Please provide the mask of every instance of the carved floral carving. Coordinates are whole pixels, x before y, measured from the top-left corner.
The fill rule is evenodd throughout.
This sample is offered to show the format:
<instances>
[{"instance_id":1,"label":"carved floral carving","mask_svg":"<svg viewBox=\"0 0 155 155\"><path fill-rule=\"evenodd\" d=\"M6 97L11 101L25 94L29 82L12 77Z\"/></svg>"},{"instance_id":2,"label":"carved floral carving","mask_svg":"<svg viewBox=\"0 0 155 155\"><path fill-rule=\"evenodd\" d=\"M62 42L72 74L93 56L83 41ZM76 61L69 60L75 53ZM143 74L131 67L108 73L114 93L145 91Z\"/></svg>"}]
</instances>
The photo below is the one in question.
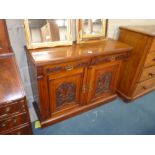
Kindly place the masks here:
<instances>
[{"instance_id":1,"label":"carved floral carving","mask_svg":"<svg viewBox=\"0 0 155 155\"><path fill-rule=\"evenodd\" d=\"M108 56L107 56L99 58L93 60L91 64L94 65L96 64L109 62L117 60L126 60L130 55L130 53L126 54L118 55Z\"/></svg>"},{"instance_id":2,"label":"carved floral carving","mask_svg":"<svg viewBox=\"0 0 155 155\"><path fill-rule=\"evenodd\" d=\"M112 78L112 73L110 72L102 74L99 78L98 76L97 82L96 93L95 91L96 95L99 95L101 93L108 92L110 89L110 85Z\"/></svg>"},{"instance_id":3,"label":"carved floral carving","mask_svg":"<svg viewBox=\"0 0 155 155\"><path fill-rule=\"evenodd\" d=\"M60 85L59 86L56 90L56 103L57 107L61 106L66 103L69 103L74 101L76 97L76 84L72 82L67 82L69 83L64 83Z\"/></svg>"},{"instance_id":4,"label":"carved floral carving","mask_svg":"<svg viewBox=\"0 0 155 155\"><path fill-rule=\"evenodd\" d=\"M49 73L53 73L61 71L66 71L66 66L54 66L56 67L48 68L47 67L46 72ZM88 64L88 62L81 62L76 64L72 64L70 65L74 67L72 68L77 68L86 67Z\"/></svg>"}]
</instances>

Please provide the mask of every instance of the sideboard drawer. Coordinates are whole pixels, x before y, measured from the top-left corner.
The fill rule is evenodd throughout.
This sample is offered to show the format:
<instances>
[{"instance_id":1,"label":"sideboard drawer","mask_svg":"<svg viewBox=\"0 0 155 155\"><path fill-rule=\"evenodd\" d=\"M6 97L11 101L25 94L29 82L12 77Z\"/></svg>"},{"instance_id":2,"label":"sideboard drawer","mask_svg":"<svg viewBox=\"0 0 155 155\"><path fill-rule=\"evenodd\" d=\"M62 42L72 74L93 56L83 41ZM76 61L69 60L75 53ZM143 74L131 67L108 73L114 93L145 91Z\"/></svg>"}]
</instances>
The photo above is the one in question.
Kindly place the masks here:
<instances>
[{"instance_id":1,"label":"sideboard drawer","mask_svg":"<svg viewBox=\"0 0 155 155\"><path fill-rule=\"evenodd\" d=\"M92 59L91 64L92 65L97 65L98 64L112 62L121 60L125 60L131 55L129 53L125 55L124 54L120 55L115 55L101 56L97 56Z\"/></svg>"},{"instance_id":2,"label":"sideboard drawer","mask_svg":"<svg viewBox=\"0 0 155 155\"><path fill-rule=\"evenodd\" d=\"M150 79L151 78L155 77L155 66L151 66L153 67L146 68L144 69L141 75L139 82Z\"/></svg>"},{"instance_id":3,"label":"sideboard drawer","mask_svg":"<svg viewBox=\"0 0 155 155\"><path fill-rule=\"evenodd\" d=\"M25 100L24 99L22 100L17 101L10 103L6 104L5 106L1 106L0 109L0 119L3 118L7 117L14 114L20 113L26 111L25 106Z\"/></svg>"},{"instance_id":4,"label":"sideboard drawer","mask_svg":"<svg viewBox=\"0 0 155 155\"><path fill-rule=\"evenodd\" d=\"M155 88L155 78L152 78L152 79L142 82L138 84L137 85L135 90L133 94L135 96L142 94L144 92L148 92L153 89Z\"/></svg>"},{"instance_id":5,"label":"sideboard drawer","mask_svg":"<svg viewBox=\"0 0 155 155\"><path fill-rule=\"evenodd\" d=\"M155 65L155 52L150 52L152 53L149 53L146 59L145 65L143 66L147 67Z\"/></svg>"},{"instance_id":6,"label":"sideboard drawer","mask_svg":"<svg viewBox=\"0 0 155 155\"><path fill-rule=\"evenodd\" d=\"M26 123L27 121L28 123L26 112L25 114L21 114L13 117L1 120L0 121L0 132L5 131L9 129L10 131L10 129L22 124Z\"/></svg>"},{"instance_id":7,"label":"sideboard drawer","mask_svg":"<svg viewBox=\"0 0 155 155\"><path fill-rule=\"evenodd\" d=\"M49 74L58 73L64 71L73 71L71 70L83 67L86 67L88 65L88 61L84 60L80 61L70 62L64 63L53 65L49 65L44 67L44 74Z\"/></svg>"}]
</instances>

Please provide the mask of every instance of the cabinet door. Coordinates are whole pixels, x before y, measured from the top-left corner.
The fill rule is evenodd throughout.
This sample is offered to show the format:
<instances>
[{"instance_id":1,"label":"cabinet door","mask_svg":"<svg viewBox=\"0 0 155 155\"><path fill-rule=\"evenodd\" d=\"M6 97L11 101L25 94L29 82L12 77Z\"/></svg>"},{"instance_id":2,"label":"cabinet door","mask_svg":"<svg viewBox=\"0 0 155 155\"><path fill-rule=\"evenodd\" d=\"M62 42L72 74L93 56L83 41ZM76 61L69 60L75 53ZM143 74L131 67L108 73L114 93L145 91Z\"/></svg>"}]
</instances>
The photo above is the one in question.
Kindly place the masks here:
<instances>
[{"instance_id":1,"label":"cabinet door","mask_svg":"<svg viewBox=\"0 0 155 155\"><path fill-rule=\"evenodd\" d=\"M113 63L102 64L91 66L90 67L88 70L88 92L87 105L88 103L97 102L101 102L103 98L110 96L108 95L112 95L116 92L115 91L118 77L119 65L120 67L119 62L111 62Z\"/></svg>"},{"instance_id":2,"label":"cabinet door","mask_svg":"<svg viewBox=\"0 0 155 155\"><path fill-rule=\"evenodd\" d=\"M52 114L61 112L66 110L70 110L82 105L82 89L84 82L84 69L82 68L78 69L75 69L71 71L68 71L55 74L52 75L52 74L48 76L49 95L50 105L51 112Z\"/></svg>"}]
</instances>

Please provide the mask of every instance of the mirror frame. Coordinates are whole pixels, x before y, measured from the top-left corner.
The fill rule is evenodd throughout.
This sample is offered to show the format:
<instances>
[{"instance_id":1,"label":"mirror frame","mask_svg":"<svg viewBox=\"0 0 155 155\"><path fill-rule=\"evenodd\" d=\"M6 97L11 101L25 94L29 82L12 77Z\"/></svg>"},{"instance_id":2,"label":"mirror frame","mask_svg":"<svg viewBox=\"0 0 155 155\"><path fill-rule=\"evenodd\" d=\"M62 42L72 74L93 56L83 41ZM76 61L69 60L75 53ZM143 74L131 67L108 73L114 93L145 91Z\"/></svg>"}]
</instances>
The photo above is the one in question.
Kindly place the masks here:
<instances>
[{"instance_id":1,"label":"mirror frame","mask_svg":"<svg viewBox=\"0 0 155 155\"><path fill-rule=\"evenodd\" d=\"M102 19L102 32L97 34L86 34L82 33L84 32L84 19L76 19L76 39L77 43L85 43L92 42L105 39L107 34L107 26L108 20L106 19Z\"/></svg>"},{"instance_id":2,"label":"mirror frame","mask_svg":"<svg viewBox=\"0 0 155 155\"><path fill-rule=\"evenodd\" d=\"M29 49L45 48L48 47L64 46L65 46L74 44L73 43L72 36L72 21L73 23L72 19L67 19L68 22L67 33L68 40L64 41L59 41L49 42L33 43L32 40L30 31L29 22L28 20L30 19L24 19L24 25L26 40L28 50Z\"/></svg>"}]
</instances>

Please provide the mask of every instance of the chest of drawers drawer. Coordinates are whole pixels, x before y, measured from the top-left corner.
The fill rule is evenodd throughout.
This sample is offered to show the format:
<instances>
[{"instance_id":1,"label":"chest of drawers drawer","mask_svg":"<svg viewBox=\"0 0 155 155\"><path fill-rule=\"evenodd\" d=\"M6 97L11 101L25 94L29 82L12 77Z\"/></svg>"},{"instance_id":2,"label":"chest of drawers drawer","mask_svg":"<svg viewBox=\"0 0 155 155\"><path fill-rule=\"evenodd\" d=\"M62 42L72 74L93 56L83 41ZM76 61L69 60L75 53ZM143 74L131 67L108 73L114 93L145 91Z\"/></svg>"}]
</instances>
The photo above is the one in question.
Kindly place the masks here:
<instances>
[{"instance_id":1,"label":"chest of drawers drawer","mask_svg":"<svg viewBox=\"0 0 155 155\"><path fill-rule=\"evenodd\" d=\"M28 122L26 113L22 114L20 114L12 117L10 118L0 120L0 132L5 131L7 131L9 128L9 130L16 127L20 125Z\"/></svg>"},{"instance_id":2,"label":"chest of drawers drawer","mask_svg":"<svg viewBox=\"0 0 155 155\"><path fill-rule=\"evenodd\" d=\"M149 53L146 59L145 65L143 66L147 67L155 65L155 52L150 52L152 53Z\"/></svg>"},{"instance_id":3,"label":"chest of drawers drawer","mask_svg":"<svg viewBox=\"0 0 155 155\"><path fill-rule=\"evenodd\" d=\"M24 124L26 125L21 125L21 126L14 129L12 129L8 131L3 132L2 135L31 135L32 133L31 125L29 124Z\"/></svg>"},{"instance_id":4,"label":"chest of drawers drawer","mask_svg":"<svg viewBox=\"0 0 155 155\"><path fill-rule=\"evenodd\" d=\"M0 106L0 119L3 118L9 117L9 116L20 113L26 111L25 106L25 100L24 99L22 100L17 101L10 103L8 103L3 106Z\"/></svg>"},{"instance_id":5,"label":"chest of drawers drawer","mask_svg":"<svg viewBox=\"0 0 155 155\"><path fill-rule=\"evenodd\" d=\"M135 96L140 95L146 92L148 92L154 89L155 87L155 77L153 78L152 78L143 82L142 82L138 84L137 85L135 90L133 94Z\"/></svg>"},{"instance_id":6,"label":"chest of drawers drawer","mask_svg":"<svg viewBox=\"0 0 155 155\"><path fill-rule=\"evenodd\" d=\"M153 67L144 68L139 81L140 82L150 79L154 77L155 77L155 66L151 66Z\"/></svg>"}]
</instances>

